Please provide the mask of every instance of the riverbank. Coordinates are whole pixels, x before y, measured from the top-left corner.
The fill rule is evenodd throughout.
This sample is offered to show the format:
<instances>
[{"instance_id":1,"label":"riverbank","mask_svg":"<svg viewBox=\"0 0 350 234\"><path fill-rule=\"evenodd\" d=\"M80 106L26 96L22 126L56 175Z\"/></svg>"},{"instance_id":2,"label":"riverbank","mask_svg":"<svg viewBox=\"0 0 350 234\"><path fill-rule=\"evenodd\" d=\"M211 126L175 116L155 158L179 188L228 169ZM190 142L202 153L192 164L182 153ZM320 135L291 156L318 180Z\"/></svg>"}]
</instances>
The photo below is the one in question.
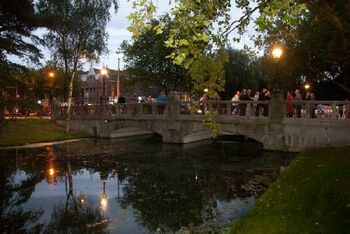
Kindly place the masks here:
<instances>
[{"instance_id":1,"label":"riverbank","mask_svg":"<svg viewBox=\"0 0 350 234\"><path fill-rule=\"evenodd\" d=\"M330 148L305 152L299 155L281 175L279 179L269 187L267 191L258 199L252 211L245 217L233 223L227 233L321 233L347 233L350 229L350 146L338 148Z\"/></svg>"},{"instance_id":2,"label":"riverbank","mask_svg":"<svg viewBox=\"0 0 350 234\"><path fill-rule=\"evenodd\" d=\"M70 131L72 132L66 133L64 132L64 128L56 124L50 120L44 119L15 119L11 120L5 120L4 134L0 137L0 147L11 146L23 145L32 143L43 142L48 142L68 140L86 137L88 136L86 134Z\"/></svg>"}]
</instances>

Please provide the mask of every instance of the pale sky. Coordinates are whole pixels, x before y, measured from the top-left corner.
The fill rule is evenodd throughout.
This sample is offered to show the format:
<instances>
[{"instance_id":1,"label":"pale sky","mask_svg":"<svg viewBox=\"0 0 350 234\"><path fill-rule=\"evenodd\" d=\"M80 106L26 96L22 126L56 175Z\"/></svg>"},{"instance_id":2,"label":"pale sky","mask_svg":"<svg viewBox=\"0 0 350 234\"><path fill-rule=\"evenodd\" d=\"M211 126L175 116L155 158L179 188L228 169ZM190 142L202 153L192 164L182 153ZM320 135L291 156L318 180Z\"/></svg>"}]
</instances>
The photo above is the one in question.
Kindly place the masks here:
<instances>
[{"instance_id":1,"label":"pale sky","mask_svg":"<svg viewBox=\"0 0 350 234\"><path fill-rule=\"evenodd\" d=\"M111 9L112 17L106 28L109 35L108 44L109 54L101 56L99 64L94 64L94 68L99 68L105 65L112 69L117 69L118 65L118 58L120 58L120 67L122 71L124 66L123 59L123 55L115 53L118 51L123 40L131 40L131 33L127 29L131 22L127 18L128 14L132 12L131 3L126 0L119 0L119 9L116 15L114 12L114 9ZM250 34L252 34L248 32L253 32L253 29L250 29L241 39L240 43L235 42L235 44L231 43L232 47L239 49L243 48L244 44L252 45L249 39ZM172 7L169 4L169 0L158 0L158 8L157 15L161 15ZM233 7L232 7L231 12L231 17L235 19L239 18L241 14L239 10ZM48 51L41 47L45 58L41 61L44 65L46 60L50 60L50 55ZM39 35L44 33L44 30L37 30ZM85 64L84 68L87 70L90 66L89 64ZM20 60L17 58L10 58L14 61L18 62ZM236 4L232 3L232 6Z\"/></svg>"}]
</instances>

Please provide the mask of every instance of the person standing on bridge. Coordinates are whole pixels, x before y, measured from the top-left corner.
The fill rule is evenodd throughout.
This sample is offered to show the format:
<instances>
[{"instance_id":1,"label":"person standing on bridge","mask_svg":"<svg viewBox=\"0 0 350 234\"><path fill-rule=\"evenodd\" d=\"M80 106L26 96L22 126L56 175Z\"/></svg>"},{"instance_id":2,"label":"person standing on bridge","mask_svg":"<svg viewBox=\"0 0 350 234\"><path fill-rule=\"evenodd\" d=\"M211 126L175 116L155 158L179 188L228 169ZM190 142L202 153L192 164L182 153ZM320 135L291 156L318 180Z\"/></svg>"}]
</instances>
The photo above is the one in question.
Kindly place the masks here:
<instances>
[{"instance_id":1,"label":"person standing on bridge","mask_svg":"<svg viewBox=\"0 0 350 234\"><path fill-rule=\"evenodd\" d=\"M239 110L240 112L238 104L239 103L235 103L240 101L240 91L236 91L236 93L232 99L230 100L233 102L232 105L233 109L232 111L232 115L239 115Z\"/></svg>"},{"instance_id":2,"label":"person standing on bridge","mask_svg":"<svg viewBox=\"0 0 350 234\"><path fill-rule=\"evenodd\" d=\"M291 92L288 91L287 94L286 99L286 103L287 117L293 117L294 110L293 107L293 95L292 97Z\"/></svg>"},{"instance_id":3,"label":"person standing on bridge","mask_svg":"<svg viewBox=\"0 0 350 234\"><path fill-rule=\"evenodd\" d=\"M203 93L205 94L200 98L200 105L202 113L202 114L206 114L207 113L209 109L208 110L209 95L207 93Z\"/></svg>"},{"instance_id":4,"label":"person standing on bridge","mask_svg":"<svg viewBox=\"0 0 350 234\"><path fill-rule=\"evenodd\" d=\"M160 95L156 98L158 113L159 115L163 115L164 113L166 103L167 99L163 91L162 91Z\"/></svg>"},{"instance_id":5,"label":"person standing on bridge","mask_svg":"<svg viewBox=\"0 0 350 234\"><path fill-rule=\"evenodd\" d=\"M267 107L265 104L263 104L259 103L257 107L257 112L258 110L257 116L265 116ZM265 101L267 89L265 88L263 88L259 95L258 101L261 102L264 102Z\"/></svg>"},{"instance_id":6,"label":"person standing on bridge","mask_svg":"<svg viewBox=\"0 0 350 234\"><path fill-rule=\"evenodd\" d=\"M301 108L302 102L301 104L302 98L302 97L299 89L296 89L295 92L295 96L294 100L297 102L295 106L296 112L296 116L299 118L301 118Z\"/></svg>"}]
</instances>

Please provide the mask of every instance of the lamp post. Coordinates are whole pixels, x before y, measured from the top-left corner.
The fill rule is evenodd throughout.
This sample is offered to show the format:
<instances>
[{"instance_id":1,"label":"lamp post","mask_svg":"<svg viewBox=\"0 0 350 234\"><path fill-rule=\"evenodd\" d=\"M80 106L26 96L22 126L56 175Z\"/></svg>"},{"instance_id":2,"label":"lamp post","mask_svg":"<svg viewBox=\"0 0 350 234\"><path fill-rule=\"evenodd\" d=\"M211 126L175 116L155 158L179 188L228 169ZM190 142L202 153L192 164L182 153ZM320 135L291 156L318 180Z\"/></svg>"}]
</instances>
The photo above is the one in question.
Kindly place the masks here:
<instances>
[{"instance_id":1,"label":"lamp post","mask_svg":"<svg viewBox=\"0 0 350 234\"><path fill-rule=\"evenodd\" d=\"M118 66L117 77L116 92L115 91L116 95L116 98L119 99L120 95L120 61L119 54L120 54L124 53L120 50L117 50L116 53L118 57Z\"/></svg>"},{"instance_id":2,"label":"lamp post","mask_svg":"<svg viewBox=\"0 0 350 234\"><path fill-rule=\"evenodd\" d=\"M101 101L100 105L101 105L102 114L104 111L104 107L106 103L106 85L105 81L107 77L108 73L106 68L103 66L100 71L101 76L103 83L102 90L102 94L100 99Z\"/></svg>"},{"instance_id":3,"label":"lamp post","mask_svg":"<svg viewBox=\"0 0 350 234\"><path fill-rule=\"evenodd\" d=\"M269 117L275 121L282 121L285 115L285 106L283 98L283 95L281 95L281 91L279 88L279 73L278 75L279 63L281 58L283 54L283 47L279 45L276 45L272 47L272 56L276 64L275 65L276 72L272 80L273 84L273 88L272 92L273 94L271 98L271 100L269 104Z\"/></svg>"},{"instance_id":4,"label":"lamp post","mask_svg":"<svg viewBox=\"0 0 350 234\"><path fill-rule=\"evenodd\" d=\"M276 64L276 72L274 77L273 78L273 92L276 97L280 94L281 91L279 89L278 82L278 78L280 78L276 76L278 76L278 64L283 54L283 48L279 45L274 45L272 49L272 56Z\"/></svg>"},{"instance_id":5,"label":"lamp post","mask_svg":"<svg viewBox=\"0 0 350 234\"><path fill-rule=\"evenodd\" d=\"M120 95L120 58L118 58L118 68L117 77L116 92L116 98L118 99Z\"/></svg>"},{"instance_id":6,"label":"lamp post","mask_svg":"<svg viewBox=\"0 0 350 234\"><path fill-rule=\"evenodd\" d=\"M101 73L101 77L103 81L103 85L102 96L105 100L106 94L105 80L107 77L107 73L108 75L107 69L104 67L102 67L100 73Z\"/></svg>"}]
</instances>

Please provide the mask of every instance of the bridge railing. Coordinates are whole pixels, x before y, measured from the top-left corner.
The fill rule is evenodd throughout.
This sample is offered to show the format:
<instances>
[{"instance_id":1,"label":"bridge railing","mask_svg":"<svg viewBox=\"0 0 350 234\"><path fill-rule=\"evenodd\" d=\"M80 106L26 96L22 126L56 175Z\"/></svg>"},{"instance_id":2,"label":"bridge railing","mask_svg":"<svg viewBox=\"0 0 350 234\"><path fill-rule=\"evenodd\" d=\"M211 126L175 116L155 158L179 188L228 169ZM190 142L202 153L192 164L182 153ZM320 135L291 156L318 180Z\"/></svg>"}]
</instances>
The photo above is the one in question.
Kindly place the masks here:
<instances>
[{"instance_id":1,"label":"bridge railing","mask_svg":"<svg viewBox=\"0 0 350 234\"><path fill-rule=\"evenodd\" d=\"M188 102L176 102L177 107L176 115L204 115L210 112L216 111L219 116L244 117L269 117L270 111L271 103L267 101L214 101L204 102L194 101ZM174 104L168 103L144 102L146 103L133 103L100 105L96 104L80 105L72 105L71 110L71 116L89 117L110 116L108 117L121 116L129 117L136 116L152 116L167 117L168 107L166 106ZM283 115L287 118L306 118L329 119L345 119L350 120L350 101L293 101L289 103L285 101L285 108L281 108L281 112L285 111ZM65 118L68 108L65 106L56 106L53 111L53 118Z\"/></svg>"},{"instance_id":2,"label":"bridge railing","mask_svg":"<svg viewBox=\"0 0 350 234\"><path fill-rule=\"evenodd\" d=\"M219 116L232 116L237 117L241 116L250 117L269 117L269 107L270 103L267 101L218 101L200 102L196 101L192 102L186 101L188 102L179 102L178 110L179 110L178 114L183 115L204 115L210 112L215 111L217 112Z\"/></svg>"},{"instance_id":3,"label":"bridge railing","mask_svg":"<svg viewBox=\"0 0 350 234\"><path fill-rule=\"evenodd\" d=\"M310 100L298 101L294 100L291 102L286 102L286 117L291 118L307 118L328 119L345 119L350 120L350 101L328 101Z\"/></svg>"},{"instance_id":4,"label":"bridge railing","mask_svg":"<svg viewBox=\"0 0 350 234\"><path fill-rule=\"evenodd\" d=\"M72 105L70 111L71 116L89 117L107 116L113 117L114 116L164 116L166 113L166 109L167 103L125 103L121 104L110 104L100 105L96 104L82 105ZM57 106L54 110L54 118L63 118L67 115L68 108L67 106Z\"/></svg>"},{"instance_id":5,"label":"bridge railing","mask_svg":"<svg viewBox=\"0 0 350 234\"><path fill-rule=\"evenodd\" d=\"M146 102L142 103L128 103L112 105L109 105L109 109L108 113L109 113L113 115L134 115L145 116L143 115L150 116L161 116L166 114L166 109L167 103Z\"/></svg>"}]
</instances>

